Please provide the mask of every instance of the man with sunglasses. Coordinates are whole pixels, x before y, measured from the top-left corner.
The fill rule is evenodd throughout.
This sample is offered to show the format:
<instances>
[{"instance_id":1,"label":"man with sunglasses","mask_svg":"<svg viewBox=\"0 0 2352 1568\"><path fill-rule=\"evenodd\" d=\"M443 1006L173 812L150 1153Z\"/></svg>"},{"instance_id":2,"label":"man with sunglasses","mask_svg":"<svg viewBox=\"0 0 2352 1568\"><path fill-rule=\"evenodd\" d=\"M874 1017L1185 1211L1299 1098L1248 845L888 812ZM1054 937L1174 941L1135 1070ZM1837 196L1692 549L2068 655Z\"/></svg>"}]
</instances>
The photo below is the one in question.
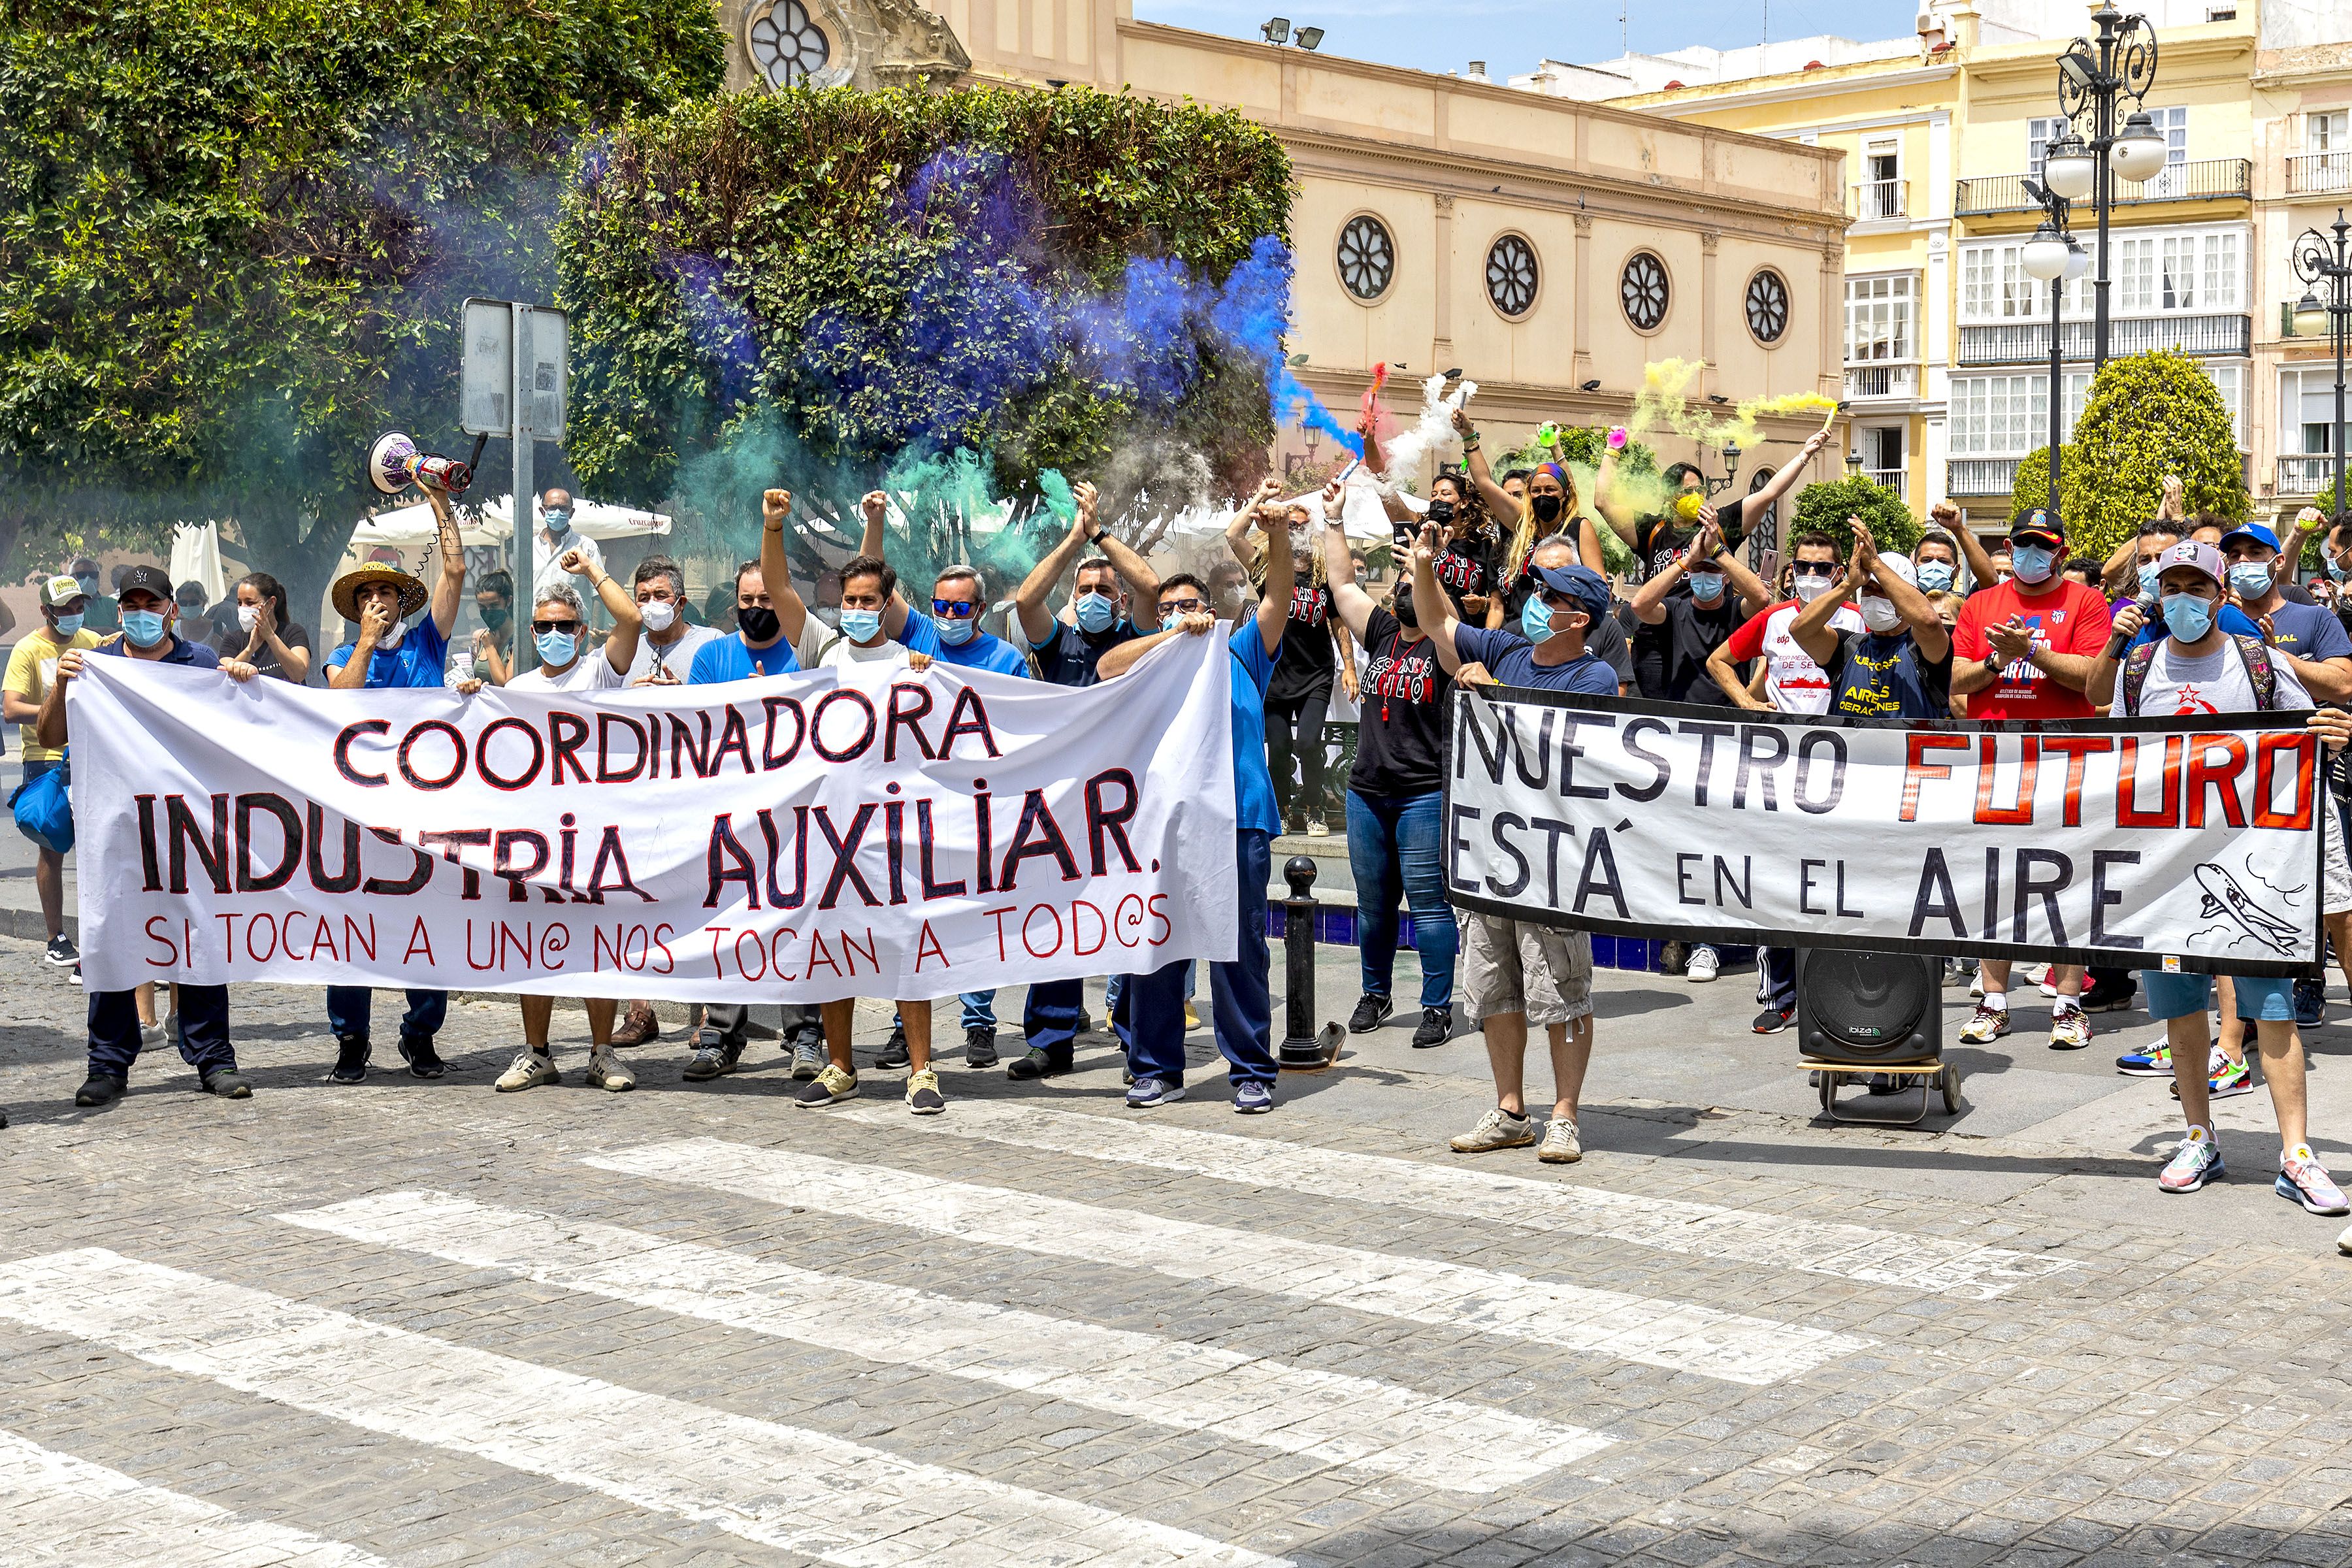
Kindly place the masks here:
<instances>
[{"instance_id":1,"label":"man with sunglasses","mask_svg":"<svg viewBox=\"0 0 2352 1568\"><path fill-rule=\"evenodd\" d=\"M1097 666L1104 652L1156 628L1160 583L1152 569L1098 521L1095 489L1083 484L1075 488L1078 510L1068 537L1035 566L1016 591L1014 601L1022 632L1037 658L1042 678L1053 683L1074 687L1092 686L1099 678ZM1103 553L1078 561L1072 603L1076 626L1063 624L1047 609L1048 597L1083 547L1091 543ZM1118 584L1123 578L1139 609L1132 620L1119 614Z\"/></svg>"}]
</instances>

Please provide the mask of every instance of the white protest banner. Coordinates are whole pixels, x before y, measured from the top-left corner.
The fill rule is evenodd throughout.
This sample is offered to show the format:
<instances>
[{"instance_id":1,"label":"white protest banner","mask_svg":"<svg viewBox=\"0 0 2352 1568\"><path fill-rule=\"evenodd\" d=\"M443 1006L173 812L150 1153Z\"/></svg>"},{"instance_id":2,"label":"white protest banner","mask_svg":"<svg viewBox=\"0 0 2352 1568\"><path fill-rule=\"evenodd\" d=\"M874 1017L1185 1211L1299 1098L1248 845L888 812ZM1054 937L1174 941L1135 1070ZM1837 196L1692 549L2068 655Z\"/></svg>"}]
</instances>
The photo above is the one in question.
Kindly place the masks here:
<instances>
[{"instance_id":1,"label":"white protest banner","mask_svg":"<svg viewBox=\"0 0 2352 1568\"><path fill-rule=\"evenodd\" d=\"M2320 814L2331 810L2303 715L2258 713L2047 724L1816 719L1510 689L1485 695L1457 688L1448 760L1445 852L1450 900L1464 908L1604 933L1917 953L2042 959L2277 974L2305 971L2317 963L2321 888Z\"/></svg>"},{"instance_id":2,"label":"white protest banner","mask_svg":"<svg viewBox=\"0 0 2352 1568\"><path fill-rule=\"evenodd\" d=\"M726 1002L931 997L1017 983L1153 969L1178 957L1233 958L1238 926L1227 647L1213 636L1173 639L1120 679L1082 691L937 664L919 673L885 662L732 684L547 695L430 689L333 692L103 657L90 658L68 697L87 985L110 991L145 981L329 983Z\"/></svg>"}]
</instances>

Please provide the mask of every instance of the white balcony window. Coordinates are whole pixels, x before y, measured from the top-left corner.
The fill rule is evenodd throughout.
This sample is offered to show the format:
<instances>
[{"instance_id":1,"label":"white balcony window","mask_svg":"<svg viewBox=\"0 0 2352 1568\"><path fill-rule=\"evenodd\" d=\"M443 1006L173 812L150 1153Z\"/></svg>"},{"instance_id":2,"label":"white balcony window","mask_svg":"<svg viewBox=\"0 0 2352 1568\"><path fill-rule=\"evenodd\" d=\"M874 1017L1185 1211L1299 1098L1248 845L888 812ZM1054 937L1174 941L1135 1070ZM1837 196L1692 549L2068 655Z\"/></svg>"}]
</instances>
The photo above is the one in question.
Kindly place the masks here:
<instances>
[{"instance_id":1,"label":"white balcony window","mask_svg":"<svg viewBox=\"0 0 2352 1568\"><path fill-rule=\"evenodd\" d=\"M1846 360L1850 363L1907 361L1916 359L1916 274L1904 274L1851 278L1845 279Z\"/></svg>"}]
</instances>

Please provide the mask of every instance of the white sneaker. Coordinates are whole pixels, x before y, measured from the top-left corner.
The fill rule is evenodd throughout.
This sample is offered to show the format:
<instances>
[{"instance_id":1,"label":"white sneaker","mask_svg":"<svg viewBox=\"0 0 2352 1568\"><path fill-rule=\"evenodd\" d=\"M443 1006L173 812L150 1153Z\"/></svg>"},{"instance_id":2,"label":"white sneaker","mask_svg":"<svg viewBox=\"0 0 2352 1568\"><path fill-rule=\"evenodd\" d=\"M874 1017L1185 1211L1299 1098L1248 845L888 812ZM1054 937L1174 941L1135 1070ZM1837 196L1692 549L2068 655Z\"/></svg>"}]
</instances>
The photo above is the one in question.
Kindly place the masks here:
<instances>
[{"instance_id":1,"label":"white sneaker","mask_svg":"<svg viewBox=\"0 0 2352 1568\"><path fill-rule=\"evenodd\" d=\"M1454 1152L1478 1152L1526 1146L1538 1141L1533 1121L1524 1114L1509 1112L1497 1107L1489 1110L1471 1132L1452 1138L1449 1146Z\"/></svg>"},{"instance_id":2,"label":"white sneaker","mask_svg":"<svg viewBox=\"0 0 2352 1568\"><path fill-rule=\"evenodd\" d=\"M591 1061L585 1076L587 1086L614 1092L627 1091L635 1087L635 1081L633 1074L608 1047L596 1047L592 1052Z\"/></svg>"},{"instance_id":3,"label":"white sneaker","mask_svg":"<svg viewBox=\"0 0 2352 1568\"><path fill-rule=\"evenodd\" d=\"M560 1074L552 1062L551 1055L527 1048L519 1053L510 1067L495 1082L494 1087L499 1093L524 1090L543 1083L561 1082Z\"/></svg>"},{"instance_id":4,"label":"white sneaker","mask_svg":"<svg viewBox=\"0 0 2352 1568\"><path fill-rule=\"evenodd\" d=\"M1549 1123L1538 1146L1539 1162L1550 1163L1570 1163L1580 1162L1582 1156L1579 1130L1573 1121L1555 1115Z\"/></svg>"},{"instance_id":5,"label":"white sneaker","mask_svg":"<svg viewBox=\"0 0 2352 1568\"><path fill-rule=\"evenodd\" d=\"M1969 989L1969 994L1973 999L1981 1000L1985 994L1984 982L1980 967L1973 977Z\"/></svg>"},{"instance_id":6,"label":"white sneaker","mask_svg":"<svg viewBox=\"0 0 2352 1568\"><path fill-rule=\"evenodd\" d=\"M1715 949L1708 945L1701 944L1692 948L1685 972L1685 979L1692 984L1712 982L1717 978L1719 971L1719 958Z\"/></svg>"}]
</instances>

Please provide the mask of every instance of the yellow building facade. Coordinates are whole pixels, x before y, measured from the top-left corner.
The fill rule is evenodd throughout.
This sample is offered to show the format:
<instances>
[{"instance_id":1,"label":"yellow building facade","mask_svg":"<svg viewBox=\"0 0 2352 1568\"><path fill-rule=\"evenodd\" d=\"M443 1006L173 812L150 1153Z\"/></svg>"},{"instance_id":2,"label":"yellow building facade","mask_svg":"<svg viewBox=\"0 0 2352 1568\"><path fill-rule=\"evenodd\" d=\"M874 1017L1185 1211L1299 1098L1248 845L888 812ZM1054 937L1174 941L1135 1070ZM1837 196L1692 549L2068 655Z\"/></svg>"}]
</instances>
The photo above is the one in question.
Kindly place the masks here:
<instances>
[{"instance_id":1,"label":"yellow building facade","mask_svg":"<svg viewBox=\"0 0 2352 1568\"><path fill-rule=\"evenodd\" d=\"M1134 20L1128 0L940 0L927 13L905 0L723 0L736 84L845 79L856 39L887 35L962 65L952 79L1045 87L1069 82L1236 108L1276 132L1289 151L1297 178L1290 232L1297 267L1289 344L1302 378L1348 423L1376 363L1406 366L1389 399L1409 417L1416 379L1458 366L1481 384L1474 413L1492 443L1516 444L1546 419L1601 426L1622 419L1651 361L1705 358L1708 392L1732 397L1841 391L1846 214L1838 153L1605 105L1538 97L1491 82L1400 69L1255 40L1237 40ZM1735 482L1743 489L1820 422L1767 421L1763 449L1746 455ZM1330 457L1315 432L1285 427L1278 456L1291 466ZM1671 437L1658 444L1664 459L1700 456ZM921 33L940 23L952 41Z\"/></svg>"}]
</instances>

